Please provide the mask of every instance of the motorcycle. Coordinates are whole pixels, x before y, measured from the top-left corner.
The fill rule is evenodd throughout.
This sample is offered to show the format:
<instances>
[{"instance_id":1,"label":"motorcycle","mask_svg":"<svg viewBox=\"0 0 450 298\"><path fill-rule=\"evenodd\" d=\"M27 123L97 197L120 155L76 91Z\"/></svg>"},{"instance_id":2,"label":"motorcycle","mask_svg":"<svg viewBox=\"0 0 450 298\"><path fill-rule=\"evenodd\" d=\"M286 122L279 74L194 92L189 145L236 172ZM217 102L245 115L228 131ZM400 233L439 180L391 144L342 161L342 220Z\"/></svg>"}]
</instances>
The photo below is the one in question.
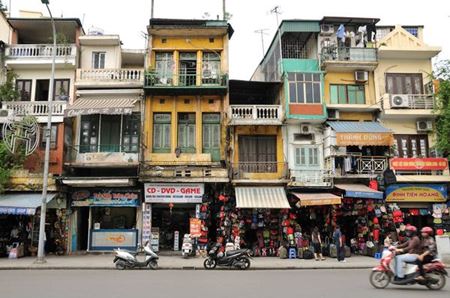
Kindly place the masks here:
<instances>
[{"instance_id":1,"label":"motorcycle","mask_svg":"<svg viewBox=\"0 0 450 298\"><path fill-rule=\"evenodd\" d=\"M182 249L182 256L185 258L187 258L191 256L195 256L194 241L191 237L191 235L189 234L185 234L183 238Z\"/></svg>"},{"instance_id":2,"label":"motorcycle","mask_svg":"<svg viewBox=\"0 0 450 298\"><path fill-rule=\"evenodd\" d=\"M399 281L394 281L395 273L395 247L389 247L388 251L384 253L379 265L373 268L370 278L370 282L372 286L378 289L386 288L391 283L397 285L412 285L417 284L425 286L431 290L441 290L446 285L446 276L448 276L445 266L441 261L436 259L429 263L424 265L425 276L424 280L415 280L419 275L418 266L413 263L406 263L405 278Z\"/></svg>"},{"instance_id":3,"label":"motorcycle","mask_svg":"<svg viewBox=\"0 0 450 298\"><path fill-rule=\"evenodd\" d=\"M250 259L251 257L250 250L246 249L233 250L225 252L219 252L221 245L217 244L210 249L208 253L208 258L204 262L204 269L211 270L217 267L215 266L227 267L231 267L243 270L249 269L251 264Z\"/></svg>"},{"instance_id":4,"label":"motorcycle","mask_svg":"<svg viewBox=\"0 0 450 298\"><path fill-rule=\"evenodd\" d=\"M144 268L148 267L154 270L158 268L158 261L159 257L156 253L152 251L151 247L150 242L147 241L143 249L145 256L145 260L140 262L137 258L138 252L132 252L125 250L118 249L114 250L115 256L113 262L115 265L116 269L120 270L129 269L140 268Z\"/></svg>"}]
</instances>

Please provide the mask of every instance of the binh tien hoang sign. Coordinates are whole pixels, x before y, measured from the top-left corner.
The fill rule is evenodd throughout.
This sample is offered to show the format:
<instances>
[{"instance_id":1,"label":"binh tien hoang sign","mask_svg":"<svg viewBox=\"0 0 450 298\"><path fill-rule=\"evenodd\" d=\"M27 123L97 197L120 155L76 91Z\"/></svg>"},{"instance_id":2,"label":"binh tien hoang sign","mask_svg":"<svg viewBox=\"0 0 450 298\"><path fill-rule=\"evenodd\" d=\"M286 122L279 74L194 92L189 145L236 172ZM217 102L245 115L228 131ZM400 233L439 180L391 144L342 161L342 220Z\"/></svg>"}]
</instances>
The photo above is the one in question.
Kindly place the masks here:
<instances>
[{"instance_id":1,"label":"binh tien hoang sign","mask_svg":"<svg viewBox=\"0 0 450 298\"><path fill-rule=\"evenodd\" d=\"M145 202L150 203L201 203L204 192L204 184L200 183L184 183L186 184L178 183L146 183L144 191Z\"/></svg>"}]
</instances>

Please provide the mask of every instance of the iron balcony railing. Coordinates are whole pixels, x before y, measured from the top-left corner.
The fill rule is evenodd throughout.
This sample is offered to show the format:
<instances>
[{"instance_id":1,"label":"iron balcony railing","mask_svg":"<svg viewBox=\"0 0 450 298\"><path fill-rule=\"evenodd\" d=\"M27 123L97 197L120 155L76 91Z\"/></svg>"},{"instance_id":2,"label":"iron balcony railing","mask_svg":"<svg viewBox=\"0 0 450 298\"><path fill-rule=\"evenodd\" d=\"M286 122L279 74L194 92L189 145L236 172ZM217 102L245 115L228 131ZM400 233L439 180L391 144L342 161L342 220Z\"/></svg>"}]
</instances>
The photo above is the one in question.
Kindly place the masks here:
<instances>
[{"instance_id":1,"label":"iron balcony railing","mask_svg":"<svg viewBox=\"0 0 450 298\"><path fill-rule=\"evenodd\" d=\"M6 56L9 58L51 58L53 55L53 45L49 44L15 44L7 47L6 52ZM76 55L76 44L70 44L66 45L62 44L58 44L56 47L56 57L68 57Z\"/></svg>"},{"instance_id":2,"label":"iron balcony railing","mask_svg":"<svg viewBox=\"0 0 450 298\"><path fill-rule=\"evenodd\" d=\"M128 82L132 83L134 82L139 83L143 83L144 79L144 69L77 69L77 82L107 82L116 83Z\"/></svg>"},{"instance_id":3,"label":"iron balcony railing","mask_svg":"<svg viewBox=\"0 0 450 298\"><path fill-rule=\"evenodd\" d=\"M384 156L362 156L348 155L346 156L339 156L331 157L334 158L334 168L329 168L332 175L339 176L366 175L376 175L381 174L387 169L388 163L388 157ZM330 167L332 163L328 161L326 162Z\"/></svg>"},{"instance_id":4,"label":"iron balcony railing","mask_svg":"<svg viewBox=\"0 0 450 298\"><path fill-rule=\"evenodd\" d=\"M248 174L275 174L279 173L278 179L288 179L288 170L286 162L239 162L237 163L231 163L231 175L232 179L248 179ZM262 175L260 179L265 179Z\"/></svg>"},{"instance_id":5,"label":"iron balcony railing","mask_svg":"<svg viewBox=\"0 0 450 298\"><path fill-rule=\"evenodd\" d=\"M347 61L370 62L377 62L378 58L377 53L377 48L370 48L348 47L323 47L321 53L321 58L322 62L337 61Z\"/></svg>"},{"instance_id":6,"label":"iron balcony railing","mask_svg":"<svg viewBox=\"0 0 450 298\"><path fill-rule=\"evenodd\" d=\"M2 109L12 110L13 115L18 116L47 116L49 109L49 102L45 101L13 101L9 102L1 102ZM52 101L52 116L63 116L67 103L66 101Z\"/></svg>"},{"instance_id":7,"label":"iron balcony railing","mask_svg":"<svg viewBox=\"0 0 450 298\"><path fill-rule=\"evenodd\" d=\"M160 73L156 71L149 71L145 73L145 79L144 83L145 87L212 87L219 86L226 87L228 80L228 76L220 72L204 71L202 73L198 73L195 69L188 69L178 72L180 73Z\"/></svg>"}]
</instances>

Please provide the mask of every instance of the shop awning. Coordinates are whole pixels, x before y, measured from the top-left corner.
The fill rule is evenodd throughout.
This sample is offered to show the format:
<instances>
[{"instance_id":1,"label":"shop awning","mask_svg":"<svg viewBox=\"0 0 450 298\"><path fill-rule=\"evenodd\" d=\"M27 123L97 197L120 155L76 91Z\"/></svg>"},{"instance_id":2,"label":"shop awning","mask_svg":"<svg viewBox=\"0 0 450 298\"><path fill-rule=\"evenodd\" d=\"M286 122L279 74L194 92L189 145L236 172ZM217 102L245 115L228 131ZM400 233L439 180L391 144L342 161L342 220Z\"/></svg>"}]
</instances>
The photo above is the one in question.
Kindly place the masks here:
<instances>
[{"instance_id":1,"label":"shop awning","mask_svg":"<svg viewBox=\"0 0 450 298\"><path fill-rule=\"evenodd\" d=\"M42 198L42 193L22 193L20 194L6 194L0 195L0 214L21 215L34 215L37 208L41 206ZM56 195L56 193L47 194L47 203L51 201Z\"/></svg>"},{"instance_id":2,"label":"shop awning","mask_svg":"<svg viewBox=\"0 0 450 298\"><path fill-rule=\"evenodd\" d=\"M310 206L329 205L341 204L341 197L334 195L330 193L292 193L300 200L297 204L302 207L306 206Z\"/></svg>"},{"instance_id":3,"label":"shop awning","mask_svg":"<svg viewBox=\"0 0 450 298\"><path fill-rule=\"evenodd\" d=\"M78 99L71 105L69 105L65 111L65 117L72 117L80 115L101 114L119 115L122 114L131 114L136 103L140 98L136 96L126 97L113 97L109 96L103 97L86 96Z\"/></svg>"},{"instance_id":4,"label":"shop awning","mask_svg":"<svg viewBox=\"0 0 450 298\"><path fill-rule=\"evenodd\" d=\"M283 187L235 187L236 201L236 208L250 209L254 208L267 209L291 209L285 191Z\"/></svg>"},{"instance_id":5,"label":"shop awning","mask_svg":"<svg viewBox=\"0 0 450 298\"><path fill-rule=\"evenodd\" d=\"M392 131L377 122L355 122L343 121L335 122L331 121L326 123L336 132L336 146L393 146L393 135Z\"/></svg>"},{"instance_id":6,"label":"shop awning","mask_svg":"<svg viewBox=\"0 0 450 298\"><path fill-rule=\"evenodd\" d=\"M345 191L344 197L353 198L360 198L373 199L382 200L383 198L383 192L372 189L365 185L361 184L336 184L338 185L334 185L339 189Z\"/></svg>"}]
</instances>

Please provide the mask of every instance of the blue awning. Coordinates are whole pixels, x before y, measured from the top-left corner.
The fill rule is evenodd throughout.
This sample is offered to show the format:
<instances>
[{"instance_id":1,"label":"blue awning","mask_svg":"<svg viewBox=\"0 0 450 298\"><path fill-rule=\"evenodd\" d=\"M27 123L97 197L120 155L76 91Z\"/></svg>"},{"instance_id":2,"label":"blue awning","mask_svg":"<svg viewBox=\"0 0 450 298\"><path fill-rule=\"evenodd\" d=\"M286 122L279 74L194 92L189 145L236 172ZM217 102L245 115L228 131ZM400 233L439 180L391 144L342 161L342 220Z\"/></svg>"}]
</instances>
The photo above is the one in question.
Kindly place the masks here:
<instances>
[{"instance_id":1,"label":"blue awning","mask_svg":"<svg viewBox=\"0 0 450 298\"><path fill-rule=\"evenodd\" d=\"M42 198L42 193L21 193L19 194L4 194L0 195L0 214L21 215L34 215L37 208L41 206ZM47 203L51 201L56 195L56 193L47 194Z\"/></svg>"},{"instance_id":2,"label":"blue awning","mask_svg":"<svg viewBox=\"0 0 450 298\"><path fill-rule=\"evenodd\" d=\"M330 121L326 123L331 127L331 128L337 132L348 133L389 133L393 131L383 126L378 122L363 122L341 121Z\"/></svg>"},{"instance_id":3,"label":"blue awning","mask_svg":"<svg viewBox=\"0 0 450 298\"><path fill-rule=\"evenodd\" d=\"M362 198L378 200L382 200L383 198L383 192L372 189L365 185L361 184L336 184L338 185L334 185L339 189L345 191L344 197L351 198Z\"/></svg>"}]
</instances>

